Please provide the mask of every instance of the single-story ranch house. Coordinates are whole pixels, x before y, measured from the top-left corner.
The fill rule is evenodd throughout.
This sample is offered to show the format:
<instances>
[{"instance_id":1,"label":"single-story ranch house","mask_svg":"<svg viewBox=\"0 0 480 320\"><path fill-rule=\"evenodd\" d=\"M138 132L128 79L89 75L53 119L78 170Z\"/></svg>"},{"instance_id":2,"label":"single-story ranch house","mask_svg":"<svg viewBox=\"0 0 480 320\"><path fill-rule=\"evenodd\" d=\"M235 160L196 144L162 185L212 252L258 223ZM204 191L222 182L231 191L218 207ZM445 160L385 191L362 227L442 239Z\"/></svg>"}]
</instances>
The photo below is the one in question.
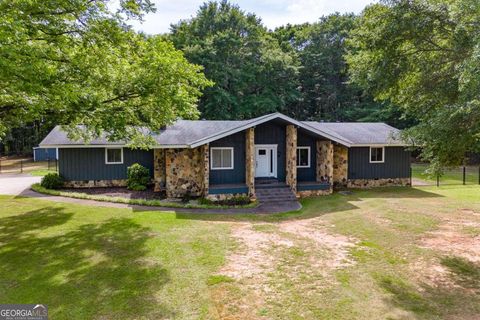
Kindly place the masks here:
<instances>
[{"instance_id":1,"label":"single-story ranch house","mask_svg":"<svg viewBox=\"0 0 480 320\"><path fill-rule=\"evenodd\" d=\"M151 150L137 150L128 148L124 142L110 142L103 138L96 139L87 144L69 139L59 126L55 127L39 145L43 148L58 148L59 172L69 187L87 187L122 186L126 184L127 167L137 162L150 170L156 191L166 191L167 197L181 197L185 195L222 199L235 195L247 195L253 198L256 194L256 186L261 187L268 181L288 186L297 197L330 194L334 186L347 187L367 187L410 184L410 152L405 149L406 145L399 138L399 130L382 123L335 123L298 121L278 112L249 120L236 121L180 120L152 135L158 144Z\"/></svg>"}]
</instances>

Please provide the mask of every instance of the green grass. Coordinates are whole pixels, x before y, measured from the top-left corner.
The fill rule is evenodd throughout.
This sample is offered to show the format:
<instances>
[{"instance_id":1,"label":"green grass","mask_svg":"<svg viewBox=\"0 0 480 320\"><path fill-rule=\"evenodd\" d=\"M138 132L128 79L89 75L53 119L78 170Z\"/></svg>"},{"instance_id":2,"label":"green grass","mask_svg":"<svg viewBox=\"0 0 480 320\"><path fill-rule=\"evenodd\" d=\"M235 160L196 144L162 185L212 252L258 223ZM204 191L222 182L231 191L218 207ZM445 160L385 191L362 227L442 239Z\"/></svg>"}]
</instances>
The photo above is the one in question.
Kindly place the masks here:
<instances>
[{"instance_id":1,"label":"green grass","mask_svg":"<svg viewBox=\"0 0 480 320\"><path fill-rule=\"evenodd\" d=\"M56 203L34 199L0 196L0 292L0 302L5 303L40 303L48 305L51 319L85 319L100 318L107 319L132 318L159 319L163 318L192 319L207 318L212 304L208 291L208 284L211 280L210 276L224 263L225 253L232 243L228 236L228 225L180 219L172 212L154 212L94 207Z\"/></svg>"},{"instance_id":2,"label":"green grass","mask_svg":"<svg viewBox=\"0 0 480 320\"><path fill-rule=\"evenodd\" d=\"M35 199L0 196L0 302L5 303L45 303L54 319L116 318L137 319L250 319L254 318L277 319L475 319L480 313L480 263L465 258L454 246L448 251L442 246L425 247L422 243L442 230L442 226L452 225L456 228L449 230L474 241L480 221L480 186L446 186L414 188L385 188L369 190L353 190L352 194L303 199L301 211L270 215L200 215L93 207L58 203ZM352 245L345 247L348 264L335 260L336 242L329 238L313 239L316 234L338 237L338 242L349 241ZM256 270L251 276L238 279L223 270L235 270L230 263L237 260L241 268ZM245 241L258 241L248 246Z\"/></svg>"},{"instance_id":3,"label":"green grass","mask_svg":"<svg viewBox=\"0 0 480 320\"><path fill-rule=\"evenodd\" d=\"M31 189L39 193L56 196L60 196L79 199L93 200L97 201L106 202L121 203L135 205L152 206L172 208L190 208L211 209L226 208L224 209L233 208L252 208L258 205L256 201L246 205L239 205L231 206L208 204L197 204L185 203L187 204L180 203L166 202L158 200L136 199L131 199L120 197L103 196L97 195L92 195L80 192L76 192L56 190L48 189L43 187L38 183L32 185Z\"/></svg>"},{"instance_id":4,"label":"green grass","mask_svg":"<svg viewBox=\"0 0 480 320\"><path fill-rule=\"evenodd\" d=\"M446 169L444 173L440 178L440 184L448 184L452 185L456 184L458 185L463 184L463 170L461 166L457 168ZM417 179L422 180L429 184L436 184L436 177L430 176L425 172L428 167L428 164L412 164L412 177ZM466 166L466 184L479 184L479 170L478 166Z\"/></svg>"},{"instance_id":5,"label":"green grass","mask_svg":"<svg viewBox=\"0 0 480 320\"><path fill-rule=\"evenodd\" d=\"M30 171L29 174L33 176L42 176L42 177L48 174L49 173L51 173L58 172L54 169L35 169L37 170Z\"/></svg>"}]
</instances>

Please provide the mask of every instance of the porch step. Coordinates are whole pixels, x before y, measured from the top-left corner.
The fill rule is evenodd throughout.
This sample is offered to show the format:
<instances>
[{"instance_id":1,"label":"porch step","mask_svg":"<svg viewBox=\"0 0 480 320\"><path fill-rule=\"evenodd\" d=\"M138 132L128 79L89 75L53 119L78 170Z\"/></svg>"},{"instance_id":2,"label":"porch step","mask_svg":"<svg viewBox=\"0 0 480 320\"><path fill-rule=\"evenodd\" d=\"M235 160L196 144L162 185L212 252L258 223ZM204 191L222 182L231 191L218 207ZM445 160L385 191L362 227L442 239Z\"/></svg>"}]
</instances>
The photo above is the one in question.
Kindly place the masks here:
<instances>
[{"instance_id":1,"label":"porch step","mask_svg":"<svg viewBox=\"0 0 480 320\"><path fill-rule=\"evenodd\" d=\"M259 202L276 202L295 201L297 200L295 194L291 191L289 187L285 185L285 186L278 187L262 188L257 186L256 191L256 196Z\"/></svg>"}]
</instances>

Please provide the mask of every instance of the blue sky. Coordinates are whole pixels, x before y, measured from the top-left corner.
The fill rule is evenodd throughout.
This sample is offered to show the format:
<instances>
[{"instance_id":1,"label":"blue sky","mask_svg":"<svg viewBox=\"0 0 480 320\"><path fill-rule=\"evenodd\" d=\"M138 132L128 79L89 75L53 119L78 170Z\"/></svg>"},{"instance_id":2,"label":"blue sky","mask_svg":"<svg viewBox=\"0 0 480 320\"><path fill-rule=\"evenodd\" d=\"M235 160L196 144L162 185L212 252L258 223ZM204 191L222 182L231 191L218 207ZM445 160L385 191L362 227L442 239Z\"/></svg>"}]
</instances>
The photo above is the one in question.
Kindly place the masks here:
<instances>
[{"instance_id":1,"label":"blue sky","mask_svg":"<svg viewBox=\"0 0 480 320\"><path fill-rule=\"evenodd\" d=\"M263 23L270 29L289 23L294 24L306 22L313 22L323 15L327 15L337 11L342 13L349 12L359 13L368 4L374 2L371 0L236 0L238 1L230 1L239 5L244 11L253 13L262 18ZM143 23L133 22L132 24L136 30L145 32L149 34L165 33L169 31L170 24L178 22L181 19L187 19L193 16L204 1L200 0L151 0L156 4L157 12L146 15Z\"/></svg>"}]
</instances>

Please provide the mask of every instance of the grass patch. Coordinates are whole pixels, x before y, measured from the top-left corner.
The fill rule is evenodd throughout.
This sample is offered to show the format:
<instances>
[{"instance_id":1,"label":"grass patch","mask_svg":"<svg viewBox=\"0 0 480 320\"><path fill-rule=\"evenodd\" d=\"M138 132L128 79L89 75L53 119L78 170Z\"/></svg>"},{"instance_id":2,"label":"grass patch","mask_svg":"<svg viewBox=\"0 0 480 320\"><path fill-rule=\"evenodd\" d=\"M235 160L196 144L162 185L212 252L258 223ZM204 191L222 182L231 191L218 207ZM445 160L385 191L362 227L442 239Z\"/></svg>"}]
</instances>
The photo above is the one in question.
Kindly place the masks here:
<instances>
[{"instance_id":1,"label":"grass patch","mask_svg":"<svg viewBox=\"0 0 480 320\"><path fill-rule=\"evenodd\" d=\"M48 305L50 316L55 319L134 319L202 319L210 318L213 305L207 284L211 278L224 263L226 251L233 243L229 236L229 229L227 225L177 219L173 212L143 211L75 205L28 198L0 196L0 302L7 303L38 301Z\"/></svg>"},{"instance_id":2,"label":"grass patch","mask_svg":"<svg viewBox=\"0 0 480 320\"><path fill-rule=\"evenodd\" d=\"M211 209L248 208L252 208L257 206L257 202L252 202L247 205L228 206L201 204L189 204L166 202L159 200L134 199L130 199L119 197L102 196L98 195L92 195L84 193L47 189L38 184L34 184L31 188L36 192L49 195L67 197L79 199L93 200L97 201L119 203L135 205L150 206L173 208L190 208Z\"/></svg>"},{"instance_id":3,"label":"grass patch","mask_svg":"<svg viewBox=\"0 0 480 320\"><path fill-rule=\"evenodd\" d=\"M228 276L224 275L211 275L207 280L207 285L211 286L216 285L222 283L231 283L236 281L232 278Z\"/></svg>"},{"instance_id":4,"label":"grass patch","mask_svg":"<svg viewBox=\"0 0 480 320\"><path fill-rule=\"evenodd\" d=\"M51 170L45 169L39 169L31 171L28 173L33 176L42 176L42 177L48 174L49 173L53 173L58 172L54 169L49 169Z\"/></svg>"}]
</instances>

